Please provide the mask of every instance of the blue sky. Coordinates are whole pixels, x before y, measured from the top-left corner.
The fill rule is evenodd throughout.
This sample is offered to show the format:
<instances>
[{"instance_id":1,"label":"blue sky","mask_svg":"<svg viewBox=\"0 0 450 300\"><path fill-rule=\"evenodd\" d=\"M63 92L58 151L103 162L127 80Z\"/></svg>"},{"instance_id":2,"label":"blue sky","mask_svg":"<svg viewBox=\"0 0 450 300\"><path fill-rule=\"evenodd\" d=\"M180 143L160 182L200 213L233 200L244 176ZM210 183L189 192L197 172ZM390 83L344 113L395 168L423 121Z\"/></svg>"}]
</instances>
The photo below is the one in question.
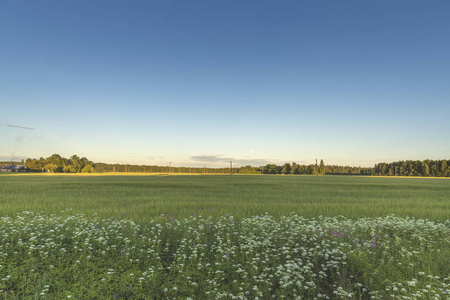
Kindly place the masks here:
<instances>
[{"instance_id":1,"label":"blue sky","mask_svg":"<svg viewBox=\"0 0 450 300\"><path fill-rule=\"evenodd\" d=\"M98 162L117 163L223 167L233 160L236 165L294 162L310 164L317 158L328 164L367 166L383 161L449 158L450 100L450 1L228 1L6 1L0 1L0 137L0 160L46 157L54 153L67 157L76 154Z\"/></svg>"}]
</instances>

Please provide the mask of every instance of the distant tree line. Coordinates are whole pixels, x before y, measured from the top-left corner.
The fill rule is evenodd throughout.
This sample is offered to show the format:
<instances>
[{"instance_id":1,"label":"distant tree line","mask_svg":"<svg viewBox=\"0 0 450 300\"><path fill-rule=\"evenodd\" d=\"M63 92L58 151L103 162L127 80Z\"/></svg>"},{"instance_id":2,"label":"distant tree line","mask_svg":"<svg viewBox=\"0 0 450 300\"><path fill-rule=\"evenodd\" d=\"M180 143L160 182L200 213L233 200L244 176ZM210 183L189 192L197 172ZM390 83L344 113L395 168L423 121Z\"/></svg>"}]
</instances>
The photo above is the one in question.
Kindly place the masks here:
<instances>
[{"instance_id":1,"label":"distant tree line","mask_svg":"<svg viewBox=\"0 0 450 300\"><path fill-rule=\"evenodd\" d=\"M366 175L389 176L408 176L441 177L450 177L450 160L401 161L389 163L380 163L371 168L331 165L327 165L321 160L319 164L315 164L303 165L295 163L286 163L282 165L268 164L264 166L254 167L249 165L240 167L236 167L231 170L227 168L185 167L162 166L152 165L138 165L95 163L84 157L81 158L74 154L69 158L62 157L58 154L54 154L46 158L33 159L29 158L25 161L21 160L31 171L38 172L79 173L90 173L95 172L99 173L112 172L162 173L222 174L261 174L326 175Z\"/></svg>"},{"instance_id":2,"label":"distant tree line","mask_svg":"<svg viewBox=\"0 0 450 300\"><path fill-rule=\"evenodd\" d=\"M248 173L271 174L283 174L287 175L291 174L308 175L326 175L324 174L333 175L372 175L372 168L367 168L346 166L326 165L321 159L320 164L315 164L303 165L295 163L286 163L282 165L268 164L264 166L260 167L254 167L248 166L240 168L240 170L243 169L241 173Z\"/></svg>"},{"instance_id":3,"label":"distant tree line","mask_svg":"<svg viewBox=\"0 0 450 300\"><path fill-rule=\"evenodd\" d=\"M80 158L76 155L72 155L69 159L60 156L59 154L54 154L46 158L34 159L29 158L25 161L25 165L33 172L77 173L90 173L94 172L98 173L115 172L154 173L167 173L218 174L254 174L282 174L287 175L291 174L318 175L372 175L373 168L366 168L346 166L326 165L321 159L320 164L301 165L294 162L281 165L272 164L268 164L264 166L254 167L249 165L240 167L228 168L182 167L167 166L122 164L95 163L89 160L85 157Z\"/></svg>"},{"instance_id":4,"label":"distant tree line","mask_svg":"<svg viewBox=\"0 0 450 300\"><path fill-rule=\"evenodd\" d=\"M232 171L235 174L310 174L325 175L323 174L346 175L371 175L372 171L372 168L367 168L344 166L326 166L323 161L318 165L313 164L309 165L301 165L294 163L286 163L280 166L273 164L268 164L264 166L254 167L249 165L240 167L234 167ZM96 172L132 172L155 173L190 173L203 174L230 174L230 168L183 167L179 167L139 165L116 164L96 163L95 168Z\"/></svg>"},{"instance_id":5,"label":"distant tree line","mask_svg":"<svg viewBox=\"0 0 450 300\"><path fill-rule=\"evenodd\" d=\"M200 174L204 173L211 174L225 174L230 173L230 168L217 168L195 167L180 167L168 166L146 165L140 165L118 164L95 163L95 171L100 173L111 172L126 172L149 173L191 173ZM233 173L238 173L239 169L233 167Z\"/></svg>"},{"instance_id":6,"label":"distant tree line","mask_svg":"<svg viewBox=\"0 0 450 300\"><path fill-rule=\"evenodd\" d=\"M46 158L34 159L29 158L25 161L25 165L33 172L44 172L67 173L90 173L95 172L95 164L91 161L84 157L80 158L76 155L74 155L67 159L67 158L62 157L58 154L54 154Z\"/></svg>"},{"instance_id":7,"label":"distant tree line","mask_svg":"<svg viewBox=\"0 0 450 300\"><path fill-rule=\"evenodd\" d=\"M401 161L389 163L379 163L374 166L374 175L383 176L413 176L436 177L450 177L450 160L434 160L414 161L408 160L406 161Z\"/></svg>"}]
</instances>

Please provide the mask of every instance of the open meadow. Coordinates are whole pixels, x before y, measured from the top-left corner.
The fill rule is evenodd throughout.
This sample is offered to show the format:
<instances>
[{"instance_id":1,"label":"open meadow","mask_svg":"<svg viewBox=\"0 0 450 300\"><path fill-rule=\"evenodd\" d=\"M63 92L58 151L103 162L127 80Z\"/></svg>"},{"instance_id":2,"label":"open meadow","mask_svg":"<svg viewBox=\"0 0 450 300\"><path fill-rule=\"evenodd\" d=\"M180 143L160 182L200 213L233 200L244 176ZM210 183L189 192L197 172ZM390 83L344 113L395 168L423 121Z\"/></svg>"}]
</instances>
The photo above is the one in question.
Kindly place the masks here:
<instances>
[{"instance_id":1,"label":"open meadow","mask_svg":"<svg viewBox=\"0 0 450 300\"><path fill-rule=\"evenodd\" d=\"M230 213L237 218L247 217L267 213L275 217L284 216L294 212L304 217L333 216L344 216L349 218L376 217L392 214L403 217L427 218L433 220L444 220L450 217L450 180L446 178L402 178L380 177L331 176L227 175L208 175L184 176L150 175L146 176L120 175L101 176L97 175L77 175L27 174L25 175L0 175L0 216L11 216L24 211L43 212L47 214L57 213L62 210L71 209L75 212L90 215L96 213L101 217L112 217L127 212L127 217L137 222L145 222L159 217L162 212L170 212L172 217L183 218L199 213L202 206L207 210L201 213L217 217Z\"/></svg>"},{"instance_id":2,"label":"open meadow","mask_svg":"<svg viewBox=\"0 0 450 300\"><path fill-rule=\"evenodd\" d=\"M0 175L0 299L297 299L450 299L450 180L430 178L398 178L331 176L229 176L224 175L190 176L97 176L26 174L28 175Z\"/></svg>"}]
</instances>

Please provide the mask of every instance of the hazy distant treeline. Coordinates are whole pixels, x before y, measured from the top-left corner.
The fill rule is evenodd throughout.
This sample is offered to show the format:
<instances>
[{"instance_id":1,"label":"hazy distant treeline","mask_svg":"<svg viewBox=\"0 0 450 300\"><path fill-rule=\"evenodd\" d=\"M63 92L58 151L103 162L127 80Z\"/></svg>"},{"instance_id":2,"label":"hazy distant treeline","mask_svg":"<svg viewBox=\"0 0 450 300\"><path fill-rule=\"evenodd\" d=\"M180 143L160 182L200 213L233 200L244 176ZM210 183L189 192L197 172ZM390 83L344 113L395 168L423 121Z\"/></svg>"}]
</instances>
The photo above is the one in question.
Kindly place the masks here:
<instances>
[{"instance_id":1,"label":"hazy distant treeline","mask_svg":"<svg viewBox=\"0 0 450 300\"><path fill-rule=\"evenodd\" d=\"M229 167L221 168L193 167L180 167L168 166L146 165L113 164L101 163L95 163L84 157L81 158L74 154L69 158L62 157L58 154L54 154L46 158L33 159L29 158L23 163L33 172L77 173L87 173L126 172L149 173L182 173L205 174L241 174L311 174L322 175L326 174L339 175L372 175L373 168L366 168L346 166L325 165L322 159L319 164L301 165L294 162L282 165L268 164L264 166L254 167L249 165L241 167L235 167L231 171Z\"/></svg>"},{"instance_id":2,"label":"hazy distant treeline","mask_svg":"<svg viewBox=\"0 0 450 300\"><path fill-rule=\"evenodd\" d=\"M413 161L407 160L409 161L401 161L389 163L379 163L374 166L374 175L385 176L413 176L436 177L450 177L450 160L435 160Z\"/></svg>"},{"instance_id":3,"label":"hazy distant treeline","mask_svg":"<svg viewBox=\"0 0 450 300\"><path fill-rule=\"evenodd\" d=\"M417 176L450 177L450 160L401 161L389 163L380 163L371 168L330 165L326 165L321 159L320 164L315 164L303 165L295 163L286 163L282 165L268 164L264 166L254 167L249 165L231 169L229 167L221 168L193 167L182 167L147 165L111 164L103 163L95 163L84 157L81 158L74 154L69 158L62 157L58 154L54 154L47 158L33 159L30 158L23 162L31 171L39 172L80 173L90 173L95 172L99 173L112 172L165 173L220 174L266 174L284 174L337 175L367 175L390 176Z\"/></svg>"},{"instance_id":4,"label":"hazy distant treeline","mask_svg":"<svg viewBox=\"0 0 450 300\"><path fill-rule=\"evenodd\" d=\"M232 169L233 174L315 174L349 174L370 175L373 169L369 168L334 166L328 166L324 165L322 160L322 165L315 166L315 164L307 165L301 165L294 163L289 163L279 166L272 164L268 164L264 166L254 167L249 165ZM199 174L203 173L208 174L230 174L230 168L183 167L156 166L140 165L109 164L101 163L96 163L95 168L96 172L133 172L156 173L195 173Z\"/></svg>"},{"instance_id":5,"label":"hazy distant treeline","mask_svg":"<svg viewBox=\"0 0 450 300\"><path fill-rule=\"evenodd\" d=\"M154 165L138 165L120 164L116 164L96 163L95 168L96 172L104 173L105 172L122 172L155 173L196 173L221 174L230 173L230 168L223 168L189 167L160 166ZM234 167L232 172L237 173L239 169Z\"/></svg>"},{"instance_id":6,"label":"hazy distant treeline","mask_svg":"<svg viewBox=\"0 0 450 300\"><path fill-rule=\"evenodd\" d=\"M33 159L29 158L21 163L24 164L33 172L75 173L86 173L125 172L159 173L213 173L215 174L230 173L230 168L207 168L156 166L144 165L113 164L99 163L95 163L84 157L81 158L76 155L73 155L69 158L62 157L58 154L54 154L46 158ZM233 173L238 173L240 168L233 168Z\"/></svg>"}]
</instances>

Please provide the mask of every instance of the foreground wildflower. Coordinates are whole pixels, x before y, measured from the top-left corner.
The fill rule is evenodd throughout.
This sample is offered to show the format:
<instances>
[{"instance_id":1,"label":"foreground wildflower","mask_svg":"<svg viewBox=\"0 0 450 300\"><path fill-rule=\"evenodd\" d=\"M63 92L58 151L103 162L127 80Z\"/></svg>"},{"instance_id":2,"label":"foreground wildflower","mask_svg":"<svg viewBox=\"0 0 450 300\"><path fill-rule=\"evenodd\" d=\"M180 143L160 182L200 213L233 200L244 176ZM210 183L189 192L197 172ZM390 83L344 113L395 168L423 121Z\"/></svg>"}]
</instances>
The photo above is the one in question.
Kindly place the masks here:
<instances>
[{"instance_id":1,"label":"foreground wildflower","mask_svg":"<svg viewBox=\"0 0 450 300\"><path fill-rule=\"evenodd\" d=\"M341 217L308 219L295 215L286 216L276 220L267 214L236 220L229 214L217 219L210 217L169 218L163 213L160 221L137 224L131 220L112 218L102 220L97 217L89 218L81 214L71 215L49 216L25 212L13 218L5 217L0 219L0 298L31 298L38 296L53 299L71 298L80 299L98 298L111 299L181 299L205 297L209 299L341 299L366 298L413 299L445 299L450 289L449 265L450 249L450 224L390 216L382 218L365 218L354 220Z\"/></svg>"}]
</instances>

